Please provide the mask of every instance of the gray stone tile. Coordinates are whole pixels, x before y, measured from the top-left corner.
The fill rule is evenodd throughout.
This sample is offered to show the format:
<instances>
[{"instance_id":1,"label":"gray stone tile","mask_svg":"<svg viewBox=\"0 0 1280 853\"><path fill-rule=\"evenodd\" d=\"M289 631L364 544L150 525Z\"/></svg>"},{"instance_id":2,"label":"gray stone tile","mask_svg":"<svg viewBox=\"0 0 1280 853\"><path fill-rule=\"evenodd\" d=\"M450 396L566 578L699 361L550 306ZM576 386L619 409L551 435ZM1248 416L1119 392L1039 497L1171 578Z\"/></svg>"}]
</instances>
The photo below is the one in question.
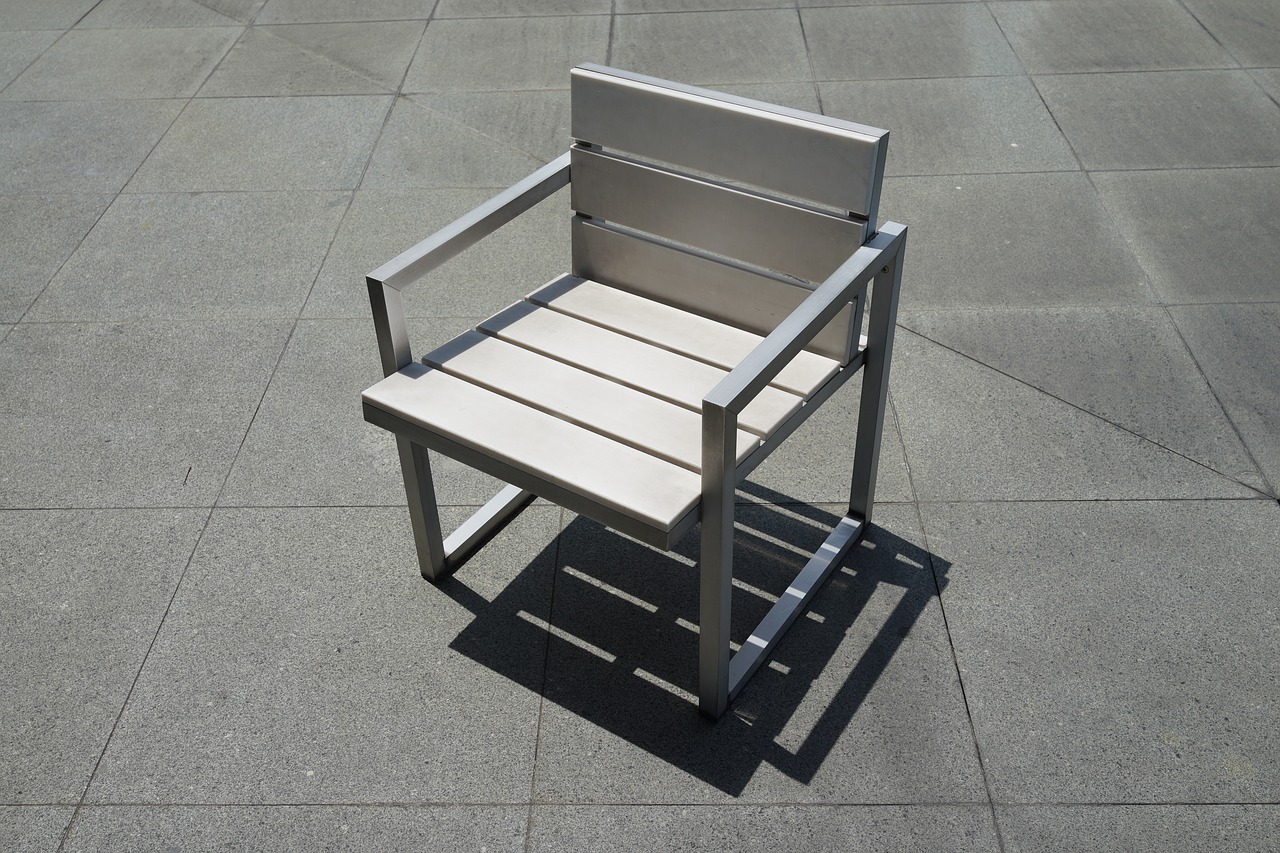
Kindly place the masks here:
<instances>
[{"instance_id":1,"label":"gray stone tile","mask_svg":"<svg viewBox=\"0 0 1280 853\"><path fill-rule=\"evenodd\" d=\"M426 93L413 96L413 102L492 139L544 162L548 162L566 151L573 142L570 131L570 97L568 89L506 92Z\"/></svg>"},{"instance_id":2,"label":"gray stone tile","mask_svg":"<svg viewBox=\"0 0 1280 853\"><path fill-rule=\"evenodd\" d=\"M730 850L751 853L780 850L797 851L876 851L898 849L925 851L996 851L999 847L987 806L825 806L657 807L534 805L530 849L534 851L598 851L601 838L628 839L628 851L658 853L677 849Z\"/></svg>"},{"instance_id":3,"label":"gray stone tile","mask_svg":"<svg viewBox=\"0 0 1280 853\"><path fill-rule=\"evenodd\" d=\"M544 17L432 20L402 87L404 92L429 92L511 90L563 88L568 85L570 68L582 62L603 62L607 53L610 18L604 14L572 17Z\"/></svg>"},{"instance_id":4,"label":"gray stone tile","mask_svg":"<svg viewBox=\"0 0 1280 853\"><path fill-rule=\"evenodd\" d=\"M722 720L712 726L696 714L697 536L688 536L673 555L651 550L579 518L561 536L544 709L540 729L535 801L597 804L981 802L985 797L927 555L917 546L919 530L912 506L883 506L866 538L816 598L811 616L798 619L767 665L757 673ZM748 586L734 589L734 639L743 640L772 604L765 596L782 592L843 510L827 505L793 508L739 507L735 578ZM464 633L457 642L469 651L472 644Z\"/></svg>"},{"instance_id":5,"label":"gray stone tile","mask_svg":"<svg viewBox=\"0 0 1280 853\"><path fill-rule=\"evenodd\" d=\"M1095 0L1023 0L988 4L1028 72L1036 74L1236 67L1236 63L1177 0L1128 0L1121 4Z\"/></svg>"},{"instance_id":6,"label":"gray stone tile","mask_svg":"<svg viewBox=\"0 0 1280 853\"><path fill-rule=\"evenodd\" d=\"M216 10L213 4L200 3L195 0L103 0L77 25L77 29L180 27L218 27L235 26L245 22L247 18L239 18Z\"/></svg>"},{"instance_id":7,"label":"gray stone tile","mask_svg":"<svg viewBox=\"0 0 1280 853\"><path fill-rule=\"evenodd\" d=\"M15 326L11 324L0 324L0 342L2 342L12 330Z\"/></svg>"},{"instance_id":8,"label":"gray stone tile","mask_svg":"<svg viewBox=\"0 0 1280 853\"><path fill-rule=\"evenodd\" d=\"M993 796L999 802L1275 802L1280 785L1280 748L1274 723L1280 710L1274 685L1280 676L1280 637L1274 624L1280 593L1273 568L1280 549L1280 508L1271 500L1244 501L1114 502L921 506L932 549L953 563L950 583L943 592L948 622ZM1116 838L1104 846L1131 849Z\"/></svg>"},{"instance_id":9,"label":"gray stone tile","mask_svg":"<svg viewBox=\"0 0 1280 853\"><path fill-rule=\"evenodd\" d=\"M1251 75L1266 92L1271 96L1273 100L1280 102L1280 68L1272 69L1257 69L1250 72Z\"/></svg>"},{"instance_id":10,"label":"gray stone tile","mask_svg":"<svg viewBox=\"0 0 1280 853\"><path fill-rule=\"evenodd\" d=\"M220 501L222 505L309 506L397 505L405 503L399 460L392 434L363 420L359 394L382 378L372 326L367 319L302 321L296 330L248 433ZM484 503L501 489L501 483L450 459L433 454L432 465L438 500L444 505ZM481 317L444 324L413 324L415 354L426 352L478 323Z\"/></svg>"},{"instance_id":11,"label":"gray stone tile","mask_svg":"<svg viewBox=\"0 0 1280 853\"><path fill-rule=\"evenodd\" d=\"M64 29L69 28L94 7L99 0L46 0L35 4L27 0L0 0L0 29L7 30Z\"/></svg>"},{"instance_id":12,"label":"gray stone tile","mask_svg":"<svg viewBox=\"0 0 1280 853\"><path fill-rule=\"evenodd\" d=\"M351 189L357 185L382 126L390 96L205 99L191 102L127 187L132 192L181 191Z\"/></svg>"},{"instance_id":13,"label":"gray stone tile","mask_svg":"<svg viewBox=\"0 0 1280 853\"><path fill-rule=\"evenodd\" d=\"M1095 306L1152 303L1152 295L1141 269L1083 173L896 178L886 179L880 218L909 225L902 297L903 308Z\"/></svg>"},{"instance_id":14,"label":"gray stone tile","mask_svg":"<svg viewBox=\"0 0 1280 853\"><path fill-rule=\"evenodd\" d=\"M201 96L231 96L387 93L396 91L412 58L426 23L394 22L311 24L254 27L247 30L200 92Z\"/></svg>"},{"instance_id":15,"label":"gray stone tile","mask_svg":"<svg viewBox=\"0 0 1280 853\"><path fill-rule=\"evenodd\" d=\"M20 850L29 853L54 853L59 849L62 833L74 814L74 807L26 806L0 806L0 846L7 850Z\"/></svg>"},{"instance_id":16,"label":"gray stone tile","mask_svg":"<svg viewBox=\"0 0 1280 853\"><path fill-rule=\"evenodd\" d=\"M0 192L118 192L182 109L183 102L172 100L105 102L0 102Z\"/></svg>"},{"instance_id":17,"label":"gray stone tile","mask_svg":"<svg viewBox=\"0 0 1280 853\"><path fill-rule=\"evenodd\" d=\"M256 17L255 24L266 24L398 20L425 20L430 16L435 0L365 0L359 3L352 3L347 0L268 0Z\"/></svg>"},{"instance_id":18,"label":"gray stone tile","mask_svg":"<svg viewBox=\"0 0 1280 853\"><path fill-rule=\"evenodd\" d=\"M241 33L240 28L220 27L113 30L76 30L68 33L49 49L4 91L3 97L12 100L77 100L167 98L186 98L194 94Z\"/></svg>"},{"instance_id":19,"label":"gray stone tile","mask_svg":"<svg viewBox=\"0 0 1280 853\"><path fill-rule=\"evenodd\" d=\"M516 17L538 15L571 15L610 14L612 0L439 0L433 13L434 18Z\"/></svg>"},{"instance_id":20,"label":"gray stone tile","mask_svg":"<svg viewBox=\"0 0 1280 853\"><path fill-rule=\"evenodd\" d=\"M6 249L0 256L0 321L16 322L23 314L89 230L113 198L106 194L51 195L0 195L0 242Z\"/></svg>"},{"instance_id":21,"label":"gray stone tile","mask_svg":"<svg viewBox=\"0 0 1280 853\"><path fill-rule=\"evenodd\" d=\"M205 510L84 510L78 511L0 511L0 550L6 617L0 624L4 655L0 662L0 689L4 696L6 724L0 729L0 795L5 803L76 803L86 786L202 528ZM51 816L22 811L34 829ZM26 845L4 845L5 849L31 849Z\"/></svg>"},{"instance_id":22,"label":"gray stone tile","mask_svg":"<svg viewBox=\"0 0 1280 853\"><path fill-rule=\"evenodd\" d=\"M791 81L808 81L813 78L806 58L802 29L794 10L775 9L734 12L700 12L619 16L615 19L610 58L611 64L634 71L696 85ZM733 50L709 50L709 45L733 45Z\"/></svg>"},{"instance_id":23,"label":"gray stone tile","mask_svg":"<svg viewBox=\"0 0 1280 853\"><path fill-rule=\"evenodd\" d=\"M567 193L561 193L537 206L420 280L404 297L408 316L434 318L485 318L569 270L569 211ZM369 318L369 307L365 275L496 194L497 189L456 189L448 190L361 190L353 201L304 310L304 316Z\"/></svg>"},{"instance_id":24,"label":"gray stone tile","mask_svg":"<svg viewBox=\"0 0 1280 853\"><path fill-rule=\"evenodd\" d=\"M898 317L902 326L1088 411L1255 488L1266 486L1178 333L1162 309L1111 307L1103 309L1001 309L915 312Z\"/></svg>"},{"instance_id":25,"label":"gray stone tile","mask_svg":"<svg viewBox=\"0 0 1280 853\"><path fill-rule=\"evenodd\" d=\"M444 113L434 111L413 98L402 97L397 100L368 167L362 186L368 188L507 187L544 165L543 161L524 150L513 146ZM537 137L530 135L529 142L535 142Z\"/></svg>"},{"instance_id":26,"label":"gray stone tile","mask_svg":"<svg viewBox=\"0 0 1280 853\"><path fill-rule=\"evenodd\" d=\"M1280 301L1280 282L1274 274L1280 262L1280 169L1220 169L1200 171L1191 170L1102 173L1092 176L1100 196L1142 264L1161 300L1168 303ZM1206 252L1204 243L1191 235L1212 235L1212 257Z\"/></svg>"},{"instance_id":27,"label":"gray stone tile","mask_svg":"<svg viewBox=\"0 0 1280 853\"><path fill-rule=\"evenodd\" d=\"M1280 41L1277 36L1280 31L1280 8L1267 0L1187 0L1187 7L1209 31L1245 66L1280 66Z\"/></svg>"},{"instance_id":28,"label":"gray stone tile","mask_svg":"<svg viewBox=\"0 0 1280 853\"><path fill-rule=\"evenodd\" d=\"M620 13L650 13L704 11L734 11L750 9L792 9L794 4L783 0L618 0L616 11Z\"/></svg>"},{"instance_id":29,"label":"gray stone tile","mask_svg":"<svg viewBox=\"0 0 1280 853\"><path fill-rule=\"evenodd\" d=\"M886 80L819 84L825 112L830 115L888 129L891 135L886 174L901 175L1060 171L1078 170L1077 160L1027 77L986 77L950 79Z\"/></svg>"},{"instance_id":30,"label":"gray stone tile","mask_svg":"<svg viewBox=\"0 0 1280 853\"><path fill-rule=\"evenodd\" d=\"M76 321L146 319L293 318L298 314L349 201L349 192L319 193L205 193L120 196L42 294L26 318L37 321Z\"/></svg>"},{"instance_id":31,"label":"gray stone tile","mask_svg":"<svg viewBox=\"0 0 1280 853\"><path fill-rule=\"evenodd\" d=\"M23 324L14 329L0 345L0 357L7 368L0 377L0 432L8 438L0 447L0 505L7 507L112 506L207 506L213 503L288 334L289 322L224 322L199 323L61 324Z\"/></svg>"},{"instance_id":32,"label":"gray stone tile","mask_svg":"<svg viewBox=\"0 0 1280 853\"><path fill-rule=\"evenodd\" d=\"M818 80L849 80L932 77L953 77L1021 74L1023 69L985 5L976 3L951 5L940 4L802 9L801 13L814 74Z\"/></svg>"},{"instance_id":33,"label":"gray stone tile","mask_svg":"<svg viewBox=\"0 0 1280 853\"><path fill-rule=\"evenodd\" d=\"M0 91L10 83L48 48L58 38L59 33L55 31L22 31L6 32L0 31Z\"/></svg>"},{"instance_id":34,"label":"gray stone tile","mask_svg":"<svg viewBox=\"0 0 1280 853\"><path fill-rule=\"evenodd\" d=\"M1121 849L1135 853L1160 853L1171 850L1205 853L1224 850L1265 853L1280 848L1280 807L1273 805L1179 805L996 806L1006 851L1013 853L1092 851L1103 849Z\"/></svg>"},{"instance_id":35,"label":"gray stone tile","mask_svg":"<svg viewBox=\"0 0 1280 853\"><path fill-rule=\"evenodd\" d=\"M1158 73L1100 73L1036 77L1036 85L1086 169L1183 168L1280 164L1280 108L1262 93L1245 71L1173 71Z\"/></svg>"},{"instance_id":36,"label":"gray stone tile","mask_svg":"<svg viewBox=\"0 0 1280 853\"><path fill-rule=\"evenodd\" d=\"M1172 308L1171 313L1214 392L1225 408L1249 449L1270 482L1272 495L1280 495L1280 379L1275 366L1280 363L1280 306L1222 305Z\"/></svg>"},{"instance_id":37,"label":"gray stone tile","mask_svg":"<svg viewBox=\"0 0 1280 853\"><path fill-rule=\"evenodd\" d=\"M973 0L797 0L796 5L800 7L854 6L907 4L914 5L924 3L930 4L937 3L966 3L973 2Z\"/></svg>"},{"instance_id":38,"label":"gray stone tile","mask_svg":"<svg viewBox=\"0 0 1280 853\"><path fill-rule=\"evenodd\" d=\"M411 806L281 806L255 807L229 806L112 806L83 808L63 851L139 850L181 850L190 853L214 853L228 849L281 851L287 853L322 850L334 853L423 849L435 851L486 851L512 853L523 850L527 811L525 806Z\"/></svg>"},{"instance_id":39,"label":"gray stone tile","mask_svg":"<svg viewBox=\"0 0 1280 853\"><path fill-rule=\"evenodd\" d=\"M244 23L249 23L255 20L255 17L263 7L265 0L199 0L197 1L213 10Z\"/></svg>"},{"instance_id":40,"label":"gray stone tile","mask_svg":"<svg viewBox=\"0 0 1280 853\"><path fill-rule=\"evenodd\" d=\"M903 329L895 340L894 367L895 405L917 496L921 501L1166 499L1209 497L1256 497L1258 492L1155 444Z\"/></svg>"},{"instance_id":41,"label":"gray stone tile","mask_svg":"<svg viewBox=\"0 0 1280 853\"><path fill-rule=\"evenodd\" d=\"M316 803L521 803L530 795L546 636L516 636L512 626L531 625L523 618L546 619L559 508L531 507L441 589L420 578L403 508L216 510L87 795L91 802L233 803L286 805ZM491 650L519 679L509 679L450 648L455 637L484 616L485 626L471 633L472 642ZM457 524L468 510L449 512L446 522Z\"/></svg>"}]
</instances>

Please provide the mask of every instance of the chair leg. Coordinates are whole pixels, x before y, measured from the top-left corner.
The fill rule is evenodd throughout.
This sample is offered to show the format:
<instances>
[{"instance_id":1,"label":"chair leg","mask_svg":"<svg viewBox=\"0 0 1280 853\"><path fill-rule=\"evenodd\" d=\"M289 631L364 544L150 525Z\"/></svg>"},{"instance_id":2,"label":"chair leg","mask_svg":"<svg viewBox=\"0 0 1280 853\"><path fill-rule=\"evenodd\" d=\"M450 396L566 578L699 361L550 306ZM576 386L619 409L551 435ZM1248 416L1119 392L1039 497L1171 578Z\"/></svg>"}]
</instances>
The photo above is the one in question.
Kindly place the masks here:
<instances>
[{"instance_id":1,"label":"chair leg","mask_svg":"<svg viewBox=\"0 0 1280 853\"><path fill-rule=\"evenodd\" d=\"M724 714L729 700L730 635L735 493L734 446L725 436L734 434L736 427L733 417L722 410L704 407L704 457L700 560L699 669L699 711L713 721Z\"/></svg>"},{"instance_id":2,"label":"chair leg","mask_svg":"<svg viewBox=\"0 0 1280 853\"><path fill-rule=\"evenodd\" d=\"M855 449L849 509L849 515L865 526L871 519L887 399L890 359L894 336L901 275L901 252L889 266L884 268L875 278L870 310L870 318Z\"/></svg>"},{"instance_id":3,"label":"chair leg","mask_svg":"<svg viewBox=\"0 0 1280 853\"><path fill-rule=\"evenodd\" d=\"M414 538L422 576L431 581L442 580L448 573L446 569L446 557L427 449L402 436L397 436L397 441Z\"/></svg>"}]
</instances>

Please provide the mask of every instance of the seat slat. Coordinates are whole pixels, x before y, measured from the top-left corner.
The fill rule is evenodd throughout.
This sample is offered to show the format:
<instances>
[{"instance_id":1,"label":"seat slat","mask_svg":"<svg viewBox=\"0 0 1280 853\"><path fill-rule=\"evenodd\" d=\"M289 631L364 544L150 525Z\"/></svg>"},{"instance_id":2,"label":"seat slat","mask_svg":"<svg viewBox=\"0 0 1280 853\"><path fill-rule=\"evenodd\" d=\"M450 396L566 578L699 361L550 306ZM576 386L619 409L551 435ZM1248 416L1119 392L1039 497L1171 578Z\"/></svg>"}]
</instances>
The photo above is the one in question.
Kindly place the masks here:
<instances>
[{"instance_id":1,"label":"seat slat","mask_svg":"<svg viewBox=\"0 0 1280 853\"><path fill-rule=\"evenodd\" d=\"M702 398L728 373L723 369L665 350L601 327L527 302L511 306L480 324L479 330L696 411L700 411ZM766 437L791 414L798 410L803 401L798 395L770 386L765 388L739 415L739 427Z\"/></svg>"},{"instance_id":2,"label":"seat slat","mask_svg":"<svg viewBox=\"0 0 1280 853\"><path fill-rule=\"evenodd\" d=\"M698 503L701 483L698 474L438 370L414 362L365 391L363 401L468 448L517 467L654 528L667 532Z\"/></svg>"},{"instance_id":3,"label":"seat slat","mask_svg":"<svg viewBox=\"0 0 1280 853\"><path fill-rule=\"evenodd\" d=\"M421 358L424 363L527 404L694 471L701 469L701 420L695 412L488 335L470 331ZM742 461L761 444L758 436L739 429L736 461Z\"/></svg>"},{"instance_id":4,"label":"seat slat","mask_svg":"<svg viewBox=\"0 0 1280 853\"><path fill-rule=\"evenodd\" d=\"M761 336L616 288L566 275L526 297L530 301L680 353L729 369L735 367L763 340ZM803 350L778 376L772 384L805 397L811 394L835 374L840 366L837 361Z\"/></svg>"}]
</instances>

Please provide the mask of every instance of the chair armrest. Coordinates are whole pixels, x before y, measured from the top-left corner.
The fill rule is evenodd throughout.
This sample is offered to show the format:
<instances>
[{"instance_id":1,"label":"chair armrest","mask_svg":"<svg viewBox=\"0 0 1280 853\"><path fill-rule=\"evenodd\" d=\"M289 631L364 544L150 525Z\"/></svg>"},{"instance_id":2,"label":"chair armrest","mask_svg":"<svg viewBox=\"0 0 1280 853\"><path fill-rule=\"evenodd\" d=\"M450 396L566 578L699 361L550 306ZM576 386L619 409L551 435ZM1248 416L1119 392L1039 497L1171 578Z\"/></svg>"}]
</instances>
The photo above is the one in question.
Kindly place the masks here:
<instances>
[{"instance_id":1,"label":"chair armrest","mask_svg":"<svg viewBox=\"0 0 1280 853\"><path fill-rule=\"evenodd\" d=\"M366 280L384 376L395 373L413 360L410 348L401 292L418 279L570 183L570 156L567 152L368 274Z\"/></svg>"},{"instance_id":2,"label":"chair armrest","mask_svg":"<svg viewBox=\"0 0 1280 853\"><path fill-rule=\"evenodd\" d=\"M906 232L906 226L891 222L885 224L874 238L861 247L817 288L706 395L703 401L704 407L739 413L843 307L884 267L893 261L900 251Z\"/></svg>"}]
</instances>

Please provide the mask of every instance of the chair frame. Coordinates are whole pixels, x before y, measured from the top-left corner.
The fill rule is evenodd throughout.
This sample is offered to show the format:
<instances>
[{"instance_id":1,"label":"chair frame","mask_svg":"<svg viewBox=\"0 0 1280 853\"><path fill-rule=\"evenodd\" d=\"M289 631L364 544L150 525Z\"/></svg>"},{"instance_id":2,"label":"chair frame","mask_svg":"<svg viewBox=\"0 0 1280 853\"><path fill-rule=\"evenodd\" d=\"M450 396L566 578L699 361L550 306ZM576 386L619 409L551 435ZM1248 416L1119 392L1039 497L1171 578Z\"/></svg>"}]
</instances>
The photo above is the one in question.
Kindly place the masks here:
<instances>
[{"instance_id":1,"label":"chair frame","mask_svg":"<svg viewBox=\"0 0 1280 853\"><path fill-rule=\"evenodd\" d=\"M452 574L539 495L652 545L670 550L696 524L701 522L699 677L699 710L717 720L861 536L871 521L907 228L897 223L886 223L845 261L702 399L702 500L671 530L663 533L557 485L364 404L365 419L395 431L422 577L438 584ZM823 543L735 655L730 646L735 487L860 368L863 380L848 510ZM390 376L413 363L401 291L429 272L570 183L570 152L566 153L367 275L366 279L384 374ZM852 358L742 463L736 463L734 438L740 411L841 311L854 304L853 339L865 341ZM510 483L447 538L442 535L428 452L435 450ZM859 336L864 306L870 301L867 336Z\"/></svg>"}]
</instances>

